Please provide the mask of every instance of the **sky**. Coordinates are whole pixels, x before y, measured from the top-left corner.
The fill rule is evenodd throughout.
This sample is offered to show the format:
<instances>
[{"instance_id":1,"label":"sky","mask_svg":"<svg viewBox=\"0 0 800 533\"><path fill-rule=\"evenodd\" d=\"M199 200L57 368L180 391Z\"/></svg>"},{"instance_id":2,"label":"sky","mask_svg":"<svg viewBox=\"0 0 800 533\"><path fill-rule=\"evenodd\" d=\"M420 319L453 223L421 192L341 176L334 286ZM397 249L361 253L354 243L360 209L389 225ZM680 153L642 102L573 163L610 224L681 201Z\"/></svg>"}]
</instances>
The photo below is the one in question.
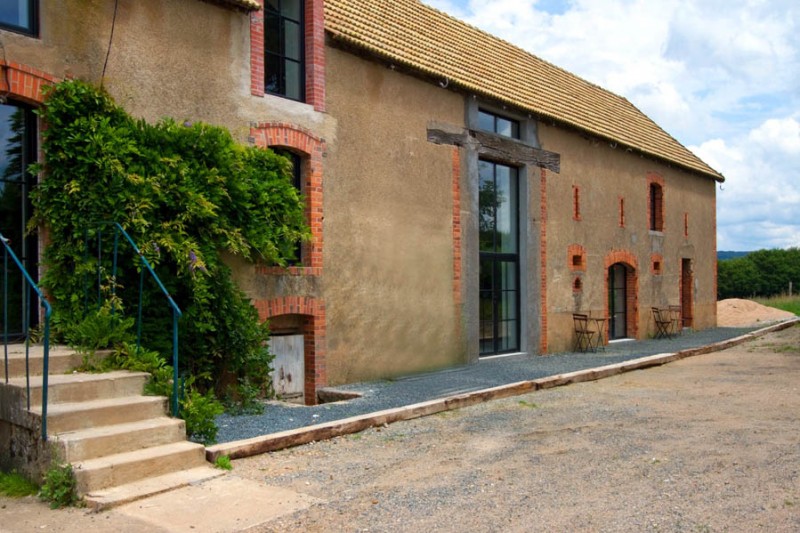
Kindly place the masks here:
<instances>
[{"instance_id":1,"label":"sky","mask_svg":"<svg viewBox=\"0 0 800 533\"><path fill-rule=\"evenodd\" d=\"M628 99L664 129L727 178L717 190L718 250L750 251L755 249L800 247L800 3L796 0L421 0L426 3L512 43L540 57Z\"/></svg>"}]
</instances>

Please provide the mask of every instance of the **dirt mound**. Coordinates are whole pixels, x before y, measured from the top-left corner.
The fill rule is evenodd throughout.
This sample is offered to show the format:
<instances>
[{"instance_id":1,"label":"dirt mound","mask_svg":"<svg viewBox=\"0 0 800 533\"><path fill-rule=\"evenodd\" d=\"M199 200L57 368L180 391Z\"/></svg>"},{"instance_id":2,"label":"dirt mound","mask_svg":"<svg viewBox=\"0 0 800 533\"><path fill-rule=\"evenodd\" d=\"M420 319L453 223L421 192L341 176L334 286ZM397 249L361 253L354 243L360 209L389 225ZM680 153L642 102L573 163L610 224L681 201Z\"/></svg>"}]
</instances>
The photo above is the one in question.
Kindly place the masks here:
<instances>
[{"instance_id":1,"label":"dirt mound","mask_svg":"<svg viewBox=\"0 0 800 533\"><path fill-rule=\"evenodd\" d=\"M749 300L737 299L720 300L717 304L717 314L718 326L723 327L743 327L784 320L795 316L793 313L765 306Z\"/></svg>"}]
</instances>

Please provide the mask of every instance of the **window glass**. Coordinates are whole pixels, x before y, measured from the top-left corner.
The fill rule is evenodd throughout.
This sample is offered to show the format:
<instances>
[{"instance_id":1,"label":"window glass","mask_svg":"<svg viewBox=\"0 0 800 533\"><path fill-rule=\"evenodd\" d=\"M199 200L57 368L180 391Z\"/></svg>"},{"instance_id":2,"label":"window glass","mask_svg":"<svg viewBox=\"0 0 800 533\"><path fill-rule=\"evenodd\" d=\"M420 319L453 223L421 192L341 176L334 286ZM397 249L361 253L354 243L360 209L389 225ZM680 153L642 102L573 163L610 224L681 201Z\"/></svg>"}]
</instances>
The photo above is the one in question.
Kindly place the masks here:
<instances>
[{"instance_id":1,"label":"window glass","mask_svg":"<svg viewBox=\"0 0 800 533\"><path fill-rule=\"evenodd\" d=\"M300 61L302 52L302 39L300 33L300 25L294 22L286 21L284 25L284 54L287 58Z\"/></svg>"},{"instance_id":2,"label":"window glass","mask_svg":"<svg viewBox=\"0 0 800 533\"><path fill-rule=\"evenodd\" d=\"M511 119L494 114L484 110L479 110L478 117L478 128L482 130L486 131L510 138L519 139L519 122Z\"/></svg>"},{"instance_id":3,"label":"window glass","mask_svg":"<svg viewBox=\"0 0 800 533\"><path fill-rule=\"evenodd\" d=\"M281 12L285 17L293 19L296 21L301 21L301 0L282 0Z\"/></svg>"},{"instance_id":4,"label":"window glass","mask_svg":"<svg viewBox=\"0 0 800 533\"><path fill-rule=\"evenodd\" d=\"M264 11L265 53L265 89L267 93L283 96L300 101L304 100L305 92L305 81L303 13L303 0L267 0Z\"/></svg>"},{"instance_id":5,"label":"window glass","mask_svg":"<svg viewBox=\"0 0 800 533\"><path fill-rule=\"evenodd\" d=\"M489 131L494 132L494 116L481 110L479 113L479 119L478 128L485 131Z\"/></svg>"},{"instance_id":6,"label":"window glass","mask_svg":"<svg viewBox=\"0 0 800 533\"><path fill-rule=\"evenodd\" d=\"M5 27L9 29L22 31L26 33L34 33L34 22L35 0L0 0L0 26Z\"/></svg>"}]
</instances>

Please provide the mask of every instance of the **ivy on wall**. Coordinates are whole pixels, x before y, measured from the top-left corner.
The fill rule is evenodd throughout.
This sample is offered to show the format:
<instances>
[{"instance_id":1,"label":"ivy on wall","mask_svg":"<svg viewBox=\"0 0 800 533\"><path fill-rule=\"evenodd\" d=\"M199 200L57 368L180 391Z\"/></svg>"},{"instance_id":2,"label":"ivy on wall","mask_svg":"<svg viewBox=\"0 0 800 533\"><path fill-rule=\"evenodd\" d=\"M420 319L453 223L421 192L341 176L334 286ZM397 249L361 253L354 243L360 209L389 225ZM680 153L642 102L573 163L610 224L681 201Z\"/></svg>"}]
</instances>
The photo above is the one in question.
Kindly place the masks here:
<instances>
[{"instance_id":1,"label":"ivy on wall","mask_svg":"<svg viewBox=\"0 0 800 533\"><path fill-rule=\"evenodd\" d=\"M119 222L142 249L184 313L180 326L181 370L190 373L201 388L216 388L221 395L230 384L251 390L267 386L270 357L264 346L268 333L247 297L236 287L229 267L221 260L223 252L282 266L292 259L298 241L310 239L301 198L291 182L290 162L268 150L238 145L227 130L201 123L179 123L167 118L154 125L132 118L103 91L83 82L68 80L51 87L39 113L47 127L43 133L44 162L33 170L45 176L33 194L35 215L32 223L48 229L42 283L54 301L58 328L67 329L87 315L87 281L97 277L98 265L103 273L101 293L108 295L110 285L116 285L122 308L131 314L138 298L139 274L133 257L127 262L121 261L116 279L111 279L109 259L98 259L87 252L87 240L94 242L104 223ZM146 284L143 344L164 354L171 350L171 313L155 286ZM112 231L107 230L100 239L110 239Z\"/></svg>"}]
</instances>

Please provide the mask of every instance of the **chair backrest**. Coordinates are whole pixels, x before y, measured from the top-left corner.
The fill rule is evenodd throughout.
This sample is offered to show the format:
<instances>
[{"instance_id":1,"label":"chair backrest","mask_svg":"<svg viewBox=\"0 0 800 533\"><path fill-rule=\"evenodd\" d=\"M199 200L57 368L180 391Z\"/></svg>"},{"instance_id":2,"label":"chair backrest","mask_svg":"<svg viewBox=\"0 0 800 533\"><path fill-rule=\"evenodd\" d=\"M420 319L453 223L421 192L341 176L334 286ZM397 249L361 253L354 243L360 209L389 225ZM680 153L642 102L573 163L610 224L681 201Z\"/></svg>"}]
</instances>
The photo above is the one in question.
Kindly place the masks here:
<instances>
[{"instance_id":1,"label":"chair backrest","mask_svg":"<svg viewBox=\"0 0 800 533\"><path fill-rule=\"evenodd\" d=\"M654 319L657 322L669 322L669 320L662 315L663 311L662 309L655 307L651 307L653 313Z\"/></svg>"},{"instance_id":2,"label":"chair backrest","mask_svg":"<svg viewBox=\"0 0 800 533\"><path fill-rule=\"evenodd\" d=\"M574 327L576 331L584 331L588 330L588 315L584 314L574 313L573 318Z\"/></svg>"}]
</instances>

